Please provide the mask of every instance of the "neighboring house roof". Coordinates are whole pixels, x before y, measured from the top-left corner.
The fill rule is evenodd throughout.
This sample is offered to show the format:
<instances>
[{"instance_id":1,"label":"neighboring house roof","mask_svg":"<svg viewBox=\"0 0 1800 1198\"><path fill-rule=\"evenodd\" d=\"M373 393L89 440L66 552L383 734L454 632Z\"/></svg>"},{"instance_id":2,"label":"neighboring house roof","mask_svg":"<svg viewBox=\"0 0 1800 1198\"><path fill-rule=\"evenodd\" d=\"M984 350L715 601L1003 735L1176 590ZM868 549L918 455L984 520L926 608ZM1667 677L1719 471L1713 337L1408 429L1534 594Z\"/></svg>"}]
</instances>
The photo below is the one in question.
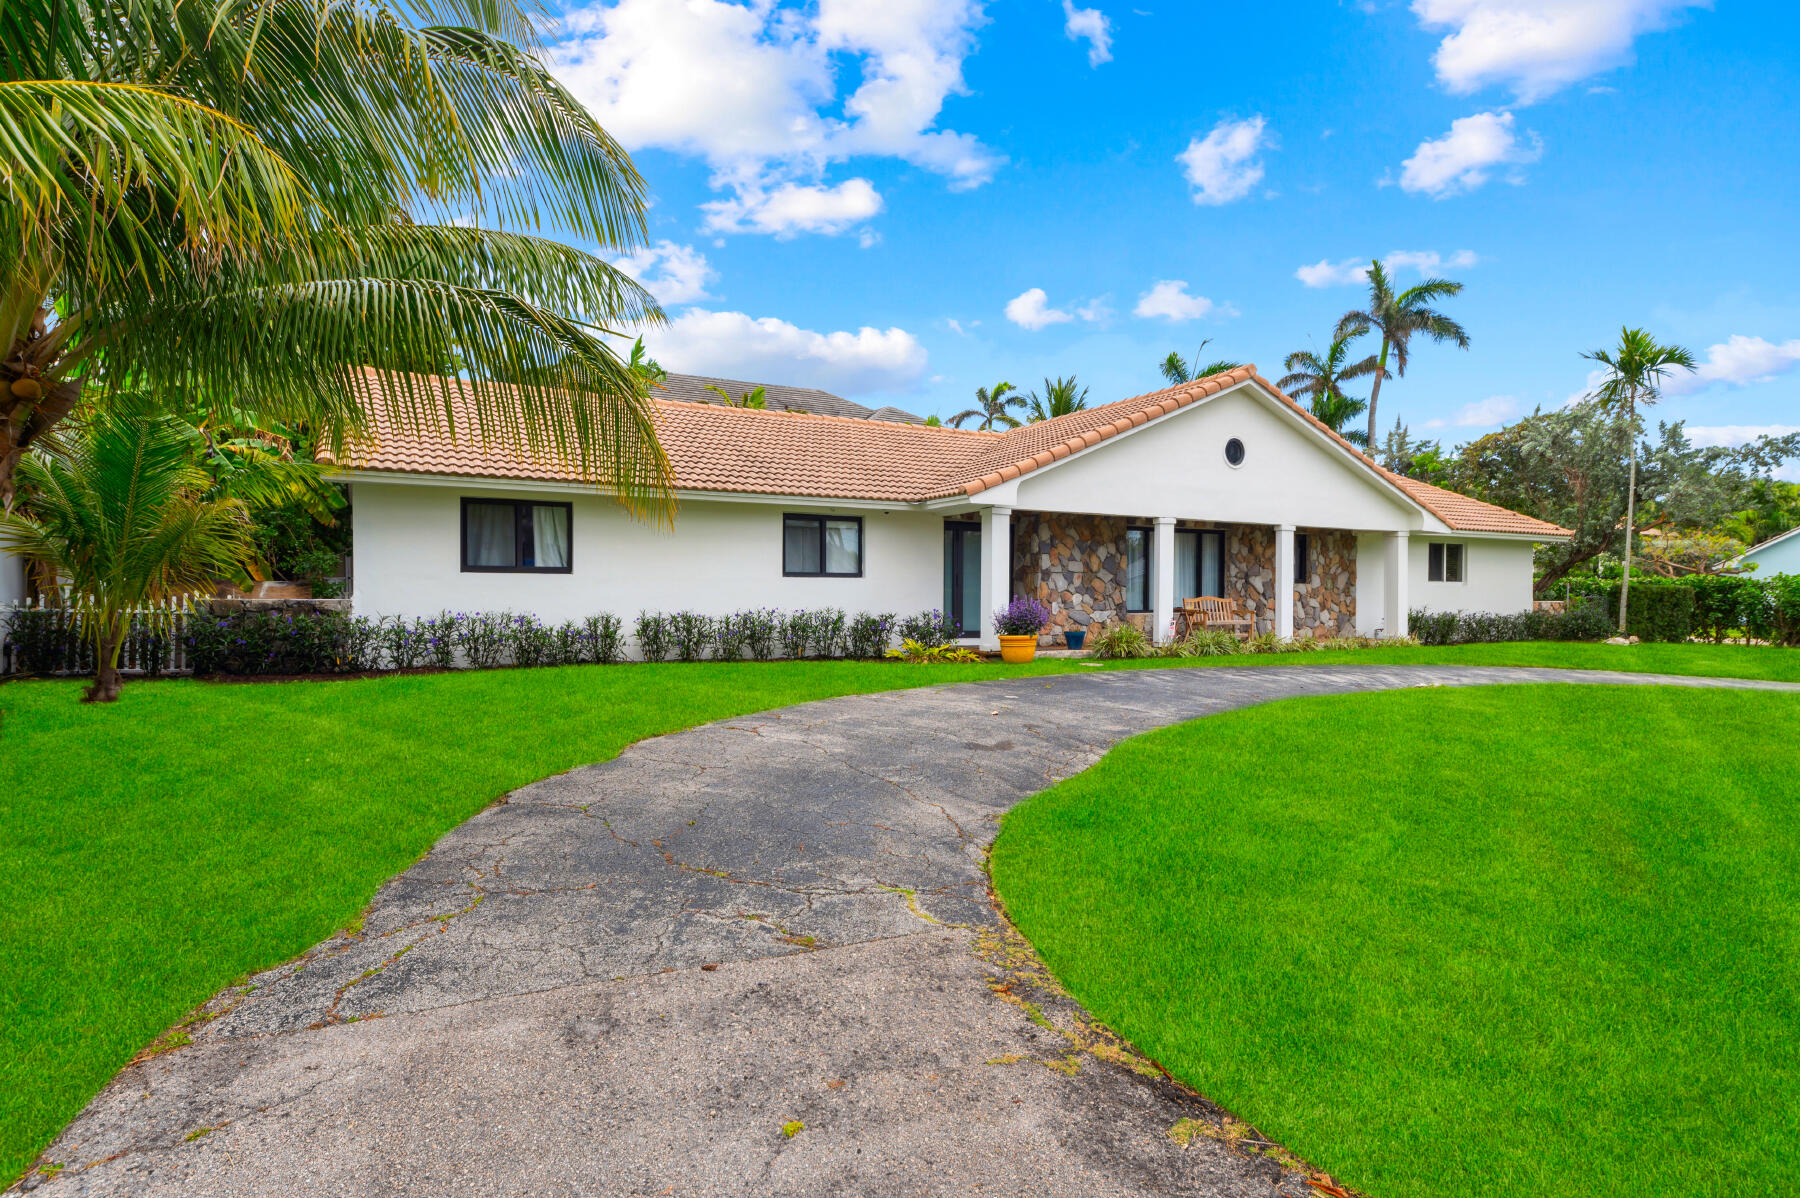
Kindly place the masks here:
<instances>
[{"instance_id":1,"label":"neighboring house roof","mask_svg":"<svg viewBox=\"0 0 1800 1198\"><path fill-rule=\"evenodd\" d=\"M1375 478L1458 531L1565 537L1568 530L1383 470L1262 377L1250 365L1204 379L999 433L775 409L757 411L704 402L656 400L656 428L680 490L903 502L973 496L1232 387L1251 380L1331 438ZM580 474L549 460L532 461L505 450L440 435L401 430L381 404L371 404L375 414L371 442L352 448L341 465L374 471L579 482ZM364 376L371 387L379 376Z\"/></svg>"},{"instance_id":2,"label":"neighboring house roof","mask_svg":"<svg viewBox=\"0 0 1800 1198\"><path fill-rule=\"evenodd\" d=\"M716 386L736 400L760 386L764 388L765 407L770 410L798 411L830 416L923 424L920 417L891 406L875 410L823 390L704 376L669 373L654 395L659 400L722 405L723 401L709 386Z\"/></svg>"}]
</instances>

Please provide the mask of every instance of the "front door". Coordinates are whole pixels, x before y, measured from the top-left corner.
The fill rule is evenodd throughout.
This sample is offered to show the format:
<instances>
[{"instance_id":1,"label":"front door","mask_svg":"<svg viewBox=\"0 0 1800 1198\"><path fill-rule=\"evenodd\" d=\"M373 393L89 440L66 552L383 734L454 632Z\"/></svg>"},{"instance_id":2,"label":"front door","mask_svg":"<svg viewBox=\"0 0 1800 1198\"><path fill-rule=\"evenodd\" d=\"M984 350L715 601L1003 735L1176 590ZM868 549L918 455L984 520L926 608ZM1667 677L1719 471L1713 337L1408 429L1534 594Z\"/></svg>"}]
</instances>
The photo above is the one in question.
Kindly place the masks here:
<instances>
[{"instance_id":1,"label":"front door","mask_svg":"<svg viewBox=\"0 0 1800 1198\"><path fill-rule=\"evenodd\" d=\"M946 520L944 532L944 610L964 637L980 636L980 588L981 532L979 523Z\"/></svg>"}]
</instances>

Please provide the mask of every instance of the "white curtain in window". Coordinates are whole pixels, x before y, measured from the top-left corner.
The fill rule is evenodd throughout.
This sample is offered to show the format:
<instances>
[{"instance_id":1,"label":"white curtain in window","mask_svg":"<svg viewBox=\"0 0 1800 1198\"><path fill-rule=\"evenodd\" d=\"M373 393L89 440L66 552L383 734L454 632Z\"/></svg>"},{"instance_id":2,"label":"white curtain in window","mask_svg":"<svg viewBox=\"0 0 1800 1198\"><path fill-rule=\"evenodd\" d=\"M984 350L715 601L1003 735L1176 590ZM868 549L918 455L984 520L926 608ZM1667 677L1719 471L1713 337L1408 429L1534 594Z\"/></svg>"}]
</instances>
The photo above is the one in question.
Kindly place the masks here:
<instances>
[{"instance_id":1,"label":"white curtain in window","mask_svg":"<svg viewBox=\"0 0 1800 1198\"><path fill-rule=\"evenodd\" d=\"M533 530L535 567L542 569L562 569L569 567L569 540L570 536L569 509L559 506L533 505Z\"/></svg>"},{"instance_id":2,"label":"white curtain in window","mask_svg":"<svg viewBox=\"0 0 1800 1198\"><path fill-rule=\"evenodd\" d=\"M838 574L854 574L860 572L860 526L858 522L849 520L827 520L825 532L825 568L827 573Z\"/></svg>"},{"instance_id":3,"label":"white curtain in window","mask_svg":"<svg viewBox=\"0 0 1800 1198\"><path fill-rule=\"evenodd\" d=\"M466 509L467 539L466 552L470 566L508 568L515 566L516 540L514 504L509 503L470 503Z\"/></svg>"},{"instance_id":4,"label":"white curtain in window","mask_svg":"<svg viewBox=\"0 0 1800 1198\"><path fill-rule=\"evenodd\" d=\"M1197 595L1198 575L1198 551L1201 538L1197 532L1177 530L1175 536L1175 598L1177 602Z\"/></svg>"},{"instance_id":5,"label":"white curtain in window","mask_svg":"<svg viewBox=\"0 0 1800 1198\"><path fill-rule=\"evenodd\" d=\"M818 528L811 520L790 520L784 524L784 563L786 572L792 574L816 574L820 572Z\"/></svg>"}]
</instances>

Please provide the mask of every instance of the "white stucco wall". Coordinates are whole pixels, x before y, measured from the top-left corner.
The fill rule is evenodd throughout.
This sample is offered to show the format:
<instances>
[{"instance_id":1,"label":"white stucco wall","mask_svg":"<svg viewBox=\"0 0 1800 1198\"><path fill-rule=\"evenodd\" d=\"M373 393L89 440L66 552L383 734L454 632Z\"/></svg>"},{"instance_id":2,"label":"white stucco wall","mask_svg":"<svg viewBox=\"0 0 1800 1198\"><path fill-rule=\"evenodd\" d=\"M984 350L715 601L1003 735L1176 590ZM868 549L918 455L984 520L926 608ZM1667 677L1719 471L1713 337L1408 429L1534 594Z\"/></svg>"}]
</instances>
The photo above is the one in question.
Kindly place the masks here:
<instances>
[{"instance_id":1,"label":"white stucco wall","mask_svg":"<svg viewBox=\"0 0 1800 1198\"><path fill-rule=\"evenodd\" d=\"M1169 516L1188 519L1365 530L1420 529L1423 521L1419 511L1291 416L1282 415L1248 386L1189 407L1018 480L1014 508L1129 516ZM1243 465L1232 468L1225 459L1225 443L1235 436L1245 444Z\"/></svg>"},{"instance_id":2,"label":"white stucco wall","mask_svg":"<svg viewBox=\"0 0 1800 1198\"><path fill-rule=\"evenodd\" d=\"M511 610L558 622L611 611L630 625L638 612L689 609L715 615L764 605L787 609L824 607L909 614L943 605L943 516L934 513L727 502L684 502L672 532L637 521L610 500L586 494L515 490L480 483L452 486L357 482L353 484L354 606L359 615L419 617L448 610ZM463 573L460 567L460 500L463 495L572 502L572 572L568 574ZM782 514L789 511L863 516L866 545L862 578L789 578L782 574Z\"/></svg>"},{"instance_id":3,"label":"white stucco wall","mask_svg":"<svg viewBox=\"0 0 1800 1198\"><path fill-rule=\"evenodd\" d=\"M1408 608L1413 610L1512 613L1532 608L1533 544L1528 541L1460 537L1456 534L1412 534L1408 541ZM1385 584L1381 568L1385 537L1379 535L1358 536L1357 603L1357 627L1359 635L1372 635L1383 623ZM1455 542L1465 546L1464 582L1429 582L1429 543Z\"/></svg>"},{"instance_id":4,"label":"white stucco wall","mask_svg":"<svg viewBox=\"0 0 1800 1198\"><path fill-rule=\"evenodd\" d=\"M26 593L24 559L11 553L0 551L0 606L21 601Z\"/></svg>"}]
</instances>

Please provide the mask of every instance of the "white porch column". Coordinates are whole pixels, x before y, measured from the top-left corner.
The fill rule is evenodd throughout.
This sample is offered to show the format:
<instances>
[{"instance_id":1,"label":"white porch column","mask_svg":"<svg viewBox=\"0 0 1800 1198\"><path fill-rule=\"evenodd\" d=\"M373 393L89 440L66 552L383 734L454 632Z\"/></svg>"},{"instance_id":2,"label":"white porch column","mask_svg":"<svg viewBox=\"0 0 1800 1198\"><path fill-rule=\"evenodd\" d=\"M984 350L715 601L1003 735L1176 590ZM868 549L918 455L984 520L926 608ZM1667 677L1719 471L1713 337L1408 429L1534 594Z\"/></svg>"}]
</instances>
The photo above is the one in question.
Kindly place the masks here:
<instances>
[{"instance_id":1,"label":"white porch column","mask_svg":"<svg viewBox=\"0 0 1800 1198\"><path fill-rule=\"evenodd\" d=\"M1408 593L1409 561L1408 532L1389 532L1386 536L1384 559L1384 597L1383 634L1388 637L1403 637L1408 635L1409 597Z\"/></svg>"},{"instance_id":2,"label":"white porch column","mask_svg":"<svg viewBox=\"0 0 1800 1198\"><path fill-rule=\"evenodd\" d=\"M980 645L983 650L998 651L1000 647L993 612L1008 605L1011 598L1011 525L1012 507L993 506L982 509L980 520L981 526Z\"/></svg>"},{"instance_id":3,"label":"white porch column","mask_svg":"<svg viewBox=\"0 0 1800 1198\"><path fill-rule=\"evenodd\" d=\"M1175 517L1155 517L1150 568L1154 596L1152 614L1151 639L1157 644L1165 643L1171 636L1174 603L1175 577L1173 568Z\"/></svg>"},{"instance_id":4,"label":"white porch column","mask_svg":"<svg viewBox=\"0 0 1800 1198\"><path fill-rule=\"evenodd\" d=\"M1276 525L1274 596L1274 632L1283 641L1292 639L1294 630L1295 586L1295 526L1288 524Z\"/></svg>"}]
</instances>

